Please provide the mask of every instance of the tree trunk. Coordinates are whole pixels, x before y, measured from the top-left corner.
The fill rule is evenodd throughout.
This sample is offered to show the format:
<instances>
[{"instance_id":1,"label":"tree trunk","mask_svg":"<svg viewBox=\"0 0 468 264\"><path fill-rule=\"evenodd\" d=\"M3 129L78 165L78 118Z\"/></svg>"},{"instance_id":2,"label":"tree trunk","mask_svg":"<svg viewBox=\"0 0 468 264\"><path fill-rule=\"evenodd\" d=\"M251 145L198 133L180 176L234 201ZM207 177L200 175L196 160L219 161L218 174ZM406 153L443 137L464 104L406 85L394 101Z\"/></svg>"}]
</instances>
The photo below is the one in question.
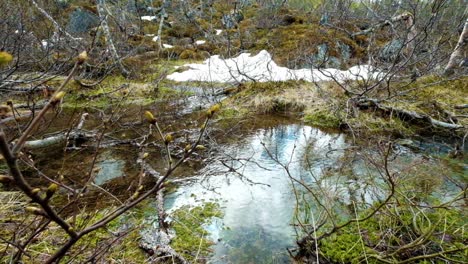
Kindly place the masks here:
<instances>
[{"instance_id":1,"label":"tree trunk","mask_svg":"<svg viewBox=\"0 0 468 264\"><path fill-rule=\"evenodd\" d=\"M106 37L106 43L111 54L115 62L118 66L122 74L126 77L130 75L130 74L124 67L118 54L114 44L112 38L107 21L107 12L104 7L105 5L105 0L97 0L97 7L99 16L105 37Z\"/></svg>"},{"instance_id":2,"label":"tree trunk","mask_svg":"<svg viewBox=\"0 0 468 264\"><path fill-rule=\"evenodd\" d=\"M462 33L461 33L457 44L454 50L451 55L448 63L444 71L444 75L450 75L454 73L454 70L460 62L460 61L463 57L463 51L468 41L468 19L466 19Z\"/></svg>"}]
</instances>

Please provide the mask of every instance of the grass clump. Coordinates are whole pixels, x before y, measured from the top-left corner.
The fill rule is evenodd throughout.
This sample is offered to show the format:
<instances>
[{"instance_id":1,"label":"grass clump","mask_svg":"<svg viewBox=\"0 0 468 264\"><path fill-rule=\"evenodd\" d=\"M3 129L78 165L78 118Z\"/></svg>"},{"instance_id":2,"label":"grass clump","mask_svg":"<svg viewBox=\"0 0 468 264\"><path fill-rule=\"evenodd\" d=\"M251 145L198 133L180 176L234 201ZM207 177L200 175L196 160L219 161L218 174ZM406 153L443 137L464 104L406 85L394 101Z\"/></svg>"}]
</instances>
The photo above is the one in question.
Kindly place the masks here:
<instances>
[{"instance_id":1,"label":"grass clump","mask_svg":"<svg viewBox=\"0 0 468 264\"><path fill-rule=\"evenodd\" d=\"M375 112L366 112L362 111L355 117L349 118L346 123L349 126L356 130L363 132L380 133L400 135L412 135L415 131L415 127L403 121L397 117L384 117L380 116Z\"/></svg>"}]
</instances>

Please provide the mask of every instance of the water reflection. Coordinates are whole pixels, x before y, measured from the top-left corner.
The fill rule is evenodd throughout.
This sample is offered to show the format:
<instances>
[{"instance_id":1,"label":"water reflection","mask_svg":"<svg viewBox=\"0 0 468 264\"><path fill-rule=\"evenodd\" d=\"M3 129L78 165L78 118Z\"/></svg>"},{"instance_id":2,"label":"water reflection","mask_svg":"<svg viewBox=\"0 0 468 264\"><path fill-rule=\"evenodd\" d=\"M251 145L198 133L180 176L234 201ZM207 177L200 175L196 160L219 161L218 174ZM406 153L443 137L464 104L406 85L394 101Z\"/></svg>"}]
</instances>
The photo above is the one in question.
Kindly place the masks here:
<instances>
[{"instance_id":1,"label":"water reflection","mask_svg":"<svg viewBox=\"0 0 468 264\"><path fill-rule=\"evenodd\" d=\"M194 205L203 201L216 200L221 203L224 212L224 216L207 227L212 235L212 240L219 241L214 248L213 263L289 263L286 247L294 245L295 233L291 223L295 208L295 199L290 179L279 163L286 165L292 174L305 179L309 182L313 181L312 174L319 175L329 167L333 167L335 162L342 156L345 143L344 136L339 134L328 134L312 127L297 125L288 125L270 129L260 130L254 134L245 138L240 144L228 146L224 152L231 157L236 157L236 160L228 160L225 156L221 156L218 162L209 165L201 172L199 181L193 184L182 187L168 199L168 207L172 210L186 204ZM310 171L308 164L304 162L304 157L308 157L314 165ZM232 172L232 168L236 168L237 172ZM218 176L211 176L215 171Z\"/></svg>"}]
</instances>

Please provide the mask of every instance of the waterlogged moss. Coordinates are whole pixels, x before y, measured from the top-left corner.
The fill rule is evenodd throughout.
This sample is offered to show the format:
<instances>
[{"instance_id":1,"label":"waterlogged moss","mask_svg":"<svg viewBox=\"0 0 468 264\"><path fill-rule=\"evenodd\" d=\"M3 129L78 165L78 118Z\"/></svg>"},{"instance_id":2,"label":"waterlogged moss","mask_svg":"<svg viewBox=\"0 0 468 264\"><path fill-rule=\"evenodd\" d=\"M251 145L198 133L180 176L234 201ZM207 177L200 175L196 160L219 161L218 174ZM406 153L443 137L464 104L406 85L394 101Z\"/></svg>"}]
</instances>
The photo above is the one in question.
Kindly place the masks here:
<instances>
[{"instance_id":1,"label":"waterlogged moss","mask_svg":"<svg viewBox=\"0 0 468 264\"><path fill-rule=\"evenodd\" d=\"M195 261L195 256L202 257L210 254L210 246L214 243L208 239L208 232L203 227L203 225L209 222L214 217L221 217L222 213L218 204L210 202L196 207L190 208L189 206L185 206L175 211L172 215L174 222L172 227L176 233L176 237L172 240L171 244L174 249L185 257L189 261Z\"/></svg>"}]
</instances>

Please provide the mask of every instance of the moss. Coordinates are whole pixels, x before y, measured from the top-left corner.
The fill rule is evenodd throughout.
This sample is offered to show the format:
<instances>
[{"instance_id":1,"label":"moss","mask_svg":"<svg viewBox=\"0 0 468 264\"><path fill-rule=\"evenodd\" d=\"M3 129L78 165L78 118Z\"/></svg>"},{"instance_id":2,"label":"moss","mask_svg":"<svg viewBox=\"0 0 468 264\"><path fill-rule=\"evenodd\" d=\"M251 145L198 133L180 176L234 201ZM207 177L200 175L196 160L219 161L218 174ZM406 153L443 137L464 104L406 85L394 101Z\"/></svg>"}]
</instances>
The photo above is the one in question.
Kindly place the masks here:
<instances>
[{"instance_id":1,"label":"moss","mask_svg":"<svg viewBox=\"0 0 468 264\"><path fill-rule=\"evenodd\" d=\"M387 103L392 107L414 111L418 113L428 115L435 119L447 122L451 122L450 115L466 115L468 112L466 109L458 109L454 106L467 103L468 93L468 77L461 77L454 80L446 79L436 76L425 76L415 82L407 84L403 83L398 86L400 87L395 87L396 92L409 91L405 93L396 100ZM468 121L465 117L458 120L460 124L465 126L468 125Z\"/></svg>"},{"instance_id":2,"label":"moss","mask_svg":"<svg viewBox=\"0 0 468 264\"><path fill-rule=\"evenodd\" d=\"M358 130L362 132L383 133L401 135L406 136L414 134L416 127L413 126L403 121L397 117L380 117L377 113L373 112L368 112L362 111L355 117L347 119L347 124L353 128L353 130Z\"/></svg>"},{"instance_id":3,"label":"moss","mask_svg":"<svg viewBox=\"0 0 468 264\"><path fill-rule=\"evenodd\" d=\"M184 60L189 59L193 59L195 55L195 52L192 50L187 50L189 49L185 50L179 55L179 58Z\"/></svg>"},{"instance_id":4,"label":"moss","mask_svg":"<svg viewBox=\"0 0 468 264\"><path fill-rule=\"evenodd\" d=\"M463 219L467 216L462 212L458 210L447 210L440 208L425 211L424 214L418 214L412 209L403 203L392 207L359 224L359 227L355 224L350 225L326 239L320 241L319 248L323 257L334 263L360 263L364 262L371 263L382 263L376 259L385 255L378 251L387 250L392 251L397 248L401 247L422 235L422 233L429 232L428 238L416 246L406 248L389 260L395 262L413 257L434 253L452 248L461 248L467 236L463 231L463 227L467 222ZM454 260L463 260L465 252L461 251L445 255ZM442 234L450 235L450 239L444 239ZM416 261L413 263L425 263L422 261L420 262Z\"/></svg>"},{"instance_id":5,"label":"moss","mask_svg":"<svg viewBox=\"0 0 468 264\"><path fill-rule=\"evenodd\" d=\"M207 239L208 232L203 227L203 225L209 222L212 217L221 217L222 215L218 204L209 202L203 205L191 208L186 206L176 210L172 215L174 222L173 227L176 233L176 237L172 240L171 244L174 249L179 252L189 261L194 261L194 257L199 251L199 260L201 256L207 256L210 252L209 248L213 243Z\"/></svg>"},{"instance_id":6,"label":"moss","mask_svg":"<svg viewBox=\"0 0 468 264\"><path fill-rule=\"evenodd\" d=\"M317 52L318 45L327 44L328 48L328 55L340 58L341 54L340 47L336 45L338 41L351 47L352 57L356 59L361 59L364 55L364 49L358 45L356 41L351 39L341 31L321 26L317 24L293 24L286 26L281 26L271 30L261 29L253 29L247 24L240 27L251 34L243 33L247 37L244 41L249 48L255 51L266 49L272 53L273 58L278 64L294 68L297 67L305 67L308 63L308 57Z\"/></svg>"},{"instance_id":7,"label":"moss","mask_svg":"<svg viewBox=\"0 0 468 264\"><path fill-rule=\"evenodd\" d=\"M221 119L230 119L240 117L241 114L239 110L232 108L222 108L218 114L217 115L218 118Z\"/></svg>"},{"instance_id":8,"label":"moss","mask_svg":"<svg viewBox=\"0 0 468 264\"><path fill-rule=\"evenodd\" d=\"M342 120L338 117L334 115L326 110L318 110L311 113L305 114L304 118L303 119L306 124L309 124L315 126L326 128L339 128L342 123Z\"/></svg>"}]
</instances>

